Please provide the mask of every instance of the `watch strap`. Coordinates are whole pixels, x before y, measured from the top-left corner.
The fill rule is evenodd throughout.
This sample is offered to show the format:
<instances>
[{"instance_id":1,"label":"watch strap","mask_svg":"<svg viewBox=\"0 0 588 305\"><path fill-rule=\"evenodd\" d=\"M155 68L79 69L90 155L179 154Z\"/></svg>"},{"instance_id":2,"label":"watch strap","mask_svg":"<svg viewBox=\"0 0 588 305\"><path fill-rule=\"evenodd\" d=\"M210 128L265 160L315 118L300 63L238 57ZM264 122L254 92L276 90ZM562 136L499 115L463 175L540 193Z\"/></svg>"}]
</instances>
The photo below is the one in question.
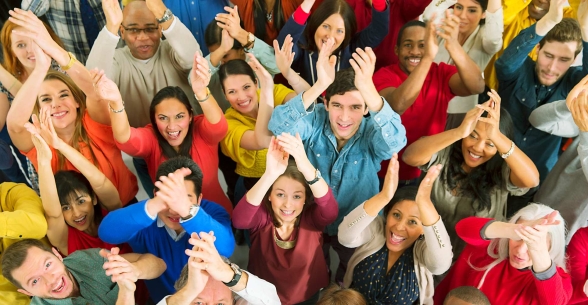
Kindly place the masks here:
<instances>
[{"instance_id":1,"label":"watch strap","mask_svg":"<svg viewBox=\"0 0 588 305\"><path fill-rule=\"evenodd\" d=\"M228 287L232 287L236 285L239 281L242 275L242 271L240 270L239 266L233 263L229 263L229 265L234 272L234 275L232 279L228 283L222 282Z\"/></svg>"},{"instance_id":2,"label":"watch strap","mask_svg":"<svg viewBox=\"0 0 588 305\"><path fill-rule=\"evenodd\" d=\"M313 180L309 181L306 182L310 185L312 185L319 181L322 177L322 176L319 170L317 168L316 172L315 177Z\"/></svg>"},{"instance_id":3,"label":"watch strap","mask_svg":"<svg viewBox=\"0 0 588 305\"><path fill-rule=\"evenodd\" d=\"M166 9L164 13L164 14L161 19L157 19L158 23L160 23L160 24L170 20L173 16L173 14L170 9Z\"/></svg>"}]
</instances>

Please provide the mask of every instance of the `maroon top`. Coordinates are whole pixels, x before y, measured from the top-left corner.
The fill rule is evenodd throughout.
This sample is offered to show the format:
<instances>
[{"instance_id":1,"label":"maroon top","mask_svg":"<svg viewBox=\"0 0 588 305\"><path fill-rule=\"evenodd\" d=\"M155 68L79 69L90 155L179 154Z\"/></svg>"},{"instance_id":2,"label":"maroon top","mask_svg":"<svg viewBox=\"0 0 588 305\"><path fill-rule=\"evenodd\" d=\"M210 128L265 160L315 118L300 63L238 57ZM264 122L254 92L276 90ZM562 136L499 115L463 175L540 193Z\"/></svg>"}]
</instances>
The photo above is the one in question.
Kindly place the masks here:
<instances>
[{"instance_id":1,"label":"maroon top","mask_svg":"<svg viewBox=\"0 0 588 305\"><path fill-rule=\"evenodd\" d=\"M233 214L233 225L237 228L251 230L251 240L252 244L250 249L248 269L251 273L275 285L282 304L295 304L310 298L322 288L329 284L328 271L322 249L322 233L327 225L336 220L338 213L338 205L330 189L322 198L315 198L315 204L302 212L299 227L295 229L289 240L297 239L297 245L292 249L286 250L277 246L274 240L274 233L275 227L272 222L271 217L263 203L258 206L251 205L244 196L236 207Z\"/></svg>"}]
</instances>

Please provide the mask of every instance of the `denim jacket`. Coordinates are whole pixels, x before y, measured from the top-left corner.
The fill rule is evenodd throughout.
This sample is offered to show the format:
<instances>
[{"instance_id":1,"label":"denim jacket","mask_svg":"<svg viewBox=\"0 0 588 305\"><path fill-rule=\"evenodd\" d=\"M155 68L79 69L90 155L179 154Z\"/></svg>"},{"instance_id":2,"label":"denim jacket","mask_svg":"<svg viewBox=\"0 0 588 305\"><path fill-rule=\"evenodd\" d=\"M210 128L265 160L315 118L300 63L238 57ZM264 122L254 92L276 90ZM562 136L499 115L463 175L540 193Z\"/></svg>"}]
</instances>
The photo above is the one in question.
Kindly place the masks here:
<instances>
[{"instance_id":1,"label":"denim jacket","mask_svg":"<svg viewBox=\"0 0 588 305\"><path fill-rule=\"evenodd\" d=\"M531 50L538 44L543 37L536 34L535 25L532 26L520 32L506 49L501 57L496 61L495 66L499 83L498 93L502 98L502 104L512 117L515 129L515 143L536 165L540 174L540 180L544 180L557 161L561 137L549 134L533 127L529 121L529 117L532 111L545 104L560 100L565 100L568 94L572 89L588 72L588 43L583 41L583 52L582 66L571 67L557 82L550 86L540 85L535 69L537 63L527 56Z\"/></svg>"},{"instance_id":2,"label":"denim jacket","mask_svg":"<svg viewBox=\"0 0 588 305\"><path fill-rule=\"evenodd\" d=\"M299 133L304 143L306 153L311 163L321 172L322 176L331 188L339 205L339 213L336 221L327 227L328 234L332 236L337 234L337 229L343 218L359 205L379 192L379 182L377 174L381 162L388 159L406 145L406 132L398 114L394 112L387 102L382 98L384 106L379 112L370 112L370 118L364 117L358 130L339 152L337 148L337 141L331 127L328 113L323 104L311 105L308 109L304 109L301 93L287 103L276 107L271 117L268 128L276 135L286 132L292 134Z\"/></svg>"}]
</instances>

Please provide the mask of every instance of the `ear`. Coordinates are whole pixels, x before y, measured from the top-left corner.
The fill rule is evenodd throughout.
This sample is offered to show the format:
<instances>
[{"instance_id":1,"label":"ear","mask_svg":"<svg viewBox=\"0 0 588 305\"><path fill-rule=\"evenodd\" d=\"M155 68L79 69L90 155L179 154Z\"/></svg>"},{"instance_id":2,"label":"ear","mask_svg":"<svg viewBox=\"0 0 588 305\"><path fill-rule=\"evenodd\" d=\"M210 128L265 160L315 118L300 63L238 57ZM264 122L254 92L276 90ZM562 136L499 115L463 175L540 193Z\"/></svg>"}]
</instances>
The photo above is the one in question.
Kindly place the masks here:
<instances>
[{"instance_id":1,"label":"ear","mask_svg":"<svg viewBox=\"0 0 588 305\"><path fill-rule=\"evenodd\" d=\"M369 110L368 106L366 106L368 105L364 103L364 110L363 114L364 116L368 114Z\"/></svg>"},{"instance_id":2,"label":"ear","mask_svg":"<svg viewBox=\"0 0 588 305\"><path fill-rule=\"evenodd\" d=\"M93 197L93 204L94 206L97 205L98 201L97 202L97 197L95 194Z\"/></svg>"},{"instance_id":3,"label":"ear","mask_svg":"<svg viewBox=\"0 0 588 305\"><path fill-rule=\"evenodd\" d=\"M396 44L394 48L394 52L398 57L399 52L399 48Z\"/></svg>"},{"instance_id":4,"label":"ear","mask_svg":"<svg viewBox=\"0 0 588 305\"><path fill-rule=\"evenodd\" d=\"M54 246L52 249L53 254L61 261L63 262L63 258Z\"/></svg>"},{"instance_id":5,"label":"ear","mask_svg":"<svg viewBox=\"0 0 588 305\"><path fill-rule=\"evenodd\" d=\"M33 295L27 291L23 289L19 289L21 288L17 289L17 291L28 296L33 297Z\"/></svg>"},{"instance_id":6,"label":"ear","mask_svg":"<svg viewBox=\"0 0 588 305\"><path fill-rule=\"evenodd\" d=\"M481 19L485 19L486 17L486 13L485 11L482 15Z\"/></svg>"},{"instance_id":7,"label":"ear","mask_svg":"<svg viewBox=\"0 0 588 305\"><path fill-rule=\"evenodd\" d=\"M201 201L203 197L202 192L198 197L197 201L197 205L200 206L201 202Z\"/></svg>"}]
</instances>

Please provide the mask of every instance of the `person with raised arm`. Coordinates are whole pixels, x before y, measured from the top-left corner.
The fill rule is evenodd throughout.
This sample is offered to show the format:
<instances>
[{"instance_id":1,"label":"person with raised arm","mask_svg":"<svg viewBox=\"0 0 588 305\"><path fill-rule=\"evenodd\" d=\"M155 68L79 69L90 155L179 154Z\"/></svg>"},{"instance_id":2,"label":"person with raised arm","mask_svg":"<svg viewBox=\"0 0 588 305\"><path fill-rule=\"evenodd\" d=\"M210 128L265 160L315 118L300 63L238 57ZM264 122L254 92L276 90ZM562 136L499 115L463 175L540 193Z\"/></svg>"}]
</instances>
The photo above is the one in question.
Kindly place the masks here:
<instances>
[{"instance_id":1,"label":"person with raised arm","mask_svg":"<svg viewBox=\"0 0 588 305\"><path fill-rule=\"evenodd\" d=\"M507 198L509 194L521 195L539 183L539 175L536 167L526 154L514 145L513 126L509 114L502 108L500 96L494 90L489 93L490 100L469 111L459 127L420 139L407 147L403 156L406 163L427 170L437 164L443 164L444 168L440 179L434 184L432 198L439 213L444 219L456 257L463 249L465 244L455 232L455 226L460 220L470 216L489 217L502 221L506 220Z\"/></svg>"},{"instance_id":2,"label":"person with raised arm","mask_svg":"<svg viewBox=\"0 0 588 305\"><path fill-rule=\"evenodd\" d=\"M517 305L530 304L543 304L548 305L567 304L572 294L572 283L566 267L565 242L565 224L558 212L542 204L533 203L520 210L506 223L489 218L469 217L462 220L456 226L457 234L468 244L448 273L435 290L434 300L436 304L442 304L448 293L456 287L465 286L475 286L487 296L491 304Z\"/></svg>"},{"instance_id":3,"label":"person with raised arm","mask_svg":"<svg viewBox=\"0 0 588 305\"><path fill-rule=\"evenodd\" d=\"M431 304L434 291L433 275L443 274L451 266L452 248L441 217L437 212L431 198L432 187L441 170L442 165L436 165L429 171L419 187L408 187L397 190L399 165L397 153L393 155L388 168L382 191L358 206L346 216L339 226L339 240L344 246L357 248L349 262L343 285L357 290L364 295L369 304L396 304L400 303L417 304ZM383 208L383 217L379 215Z\"/></svg>"},{"instance_id":4,"label":"person with raised arm","mask_svg":"<svg viewBox=\"0 0 588 305\"><path fill-rule=\"evenodd\" d=\"M300 136L283 133L276 138L272 138L266 159L266 170L259 180L241 200L235 209L234 227L250 230L252 243L248 268L253 273L274 284L283 304L293 304L318 301L320 289L325 287L329 284L328 269L322 250L322 236L326 226L336 219L338 210L337 203L329 187L316 168L312 165L307 156ZM288 162L289 155L293 157L295 162Z\"/></svg>"},{"instance_id":5,"label":"person with raised arm","mask_svg":"<svg viewBox=\"0 0 588 305\"><path fill-rule=\"evenodd\" d=\"M9 111L7 122L7 128L15 146L27 156L38 169L37 152L25 125L33 113L41 113L49 110L53 125L59 138L83 154L85 158L95 164L115 186L119 193L123 205L136 201L135 196L138 190L136 178L123 162L120 150L116 147L111 128L108 105L100 101L100 97L95 91L92 75L86 68L54 41L41 22L32 12L15 9L11 13L10 21L22 27L12 32L31 39L35 60L35 68L17 94ZM66 158L52 149L51 165L54 172L61 170L77 170ZM54 71L48 72L52 57L69 75Z\"/></svg>"}]
</instances>

